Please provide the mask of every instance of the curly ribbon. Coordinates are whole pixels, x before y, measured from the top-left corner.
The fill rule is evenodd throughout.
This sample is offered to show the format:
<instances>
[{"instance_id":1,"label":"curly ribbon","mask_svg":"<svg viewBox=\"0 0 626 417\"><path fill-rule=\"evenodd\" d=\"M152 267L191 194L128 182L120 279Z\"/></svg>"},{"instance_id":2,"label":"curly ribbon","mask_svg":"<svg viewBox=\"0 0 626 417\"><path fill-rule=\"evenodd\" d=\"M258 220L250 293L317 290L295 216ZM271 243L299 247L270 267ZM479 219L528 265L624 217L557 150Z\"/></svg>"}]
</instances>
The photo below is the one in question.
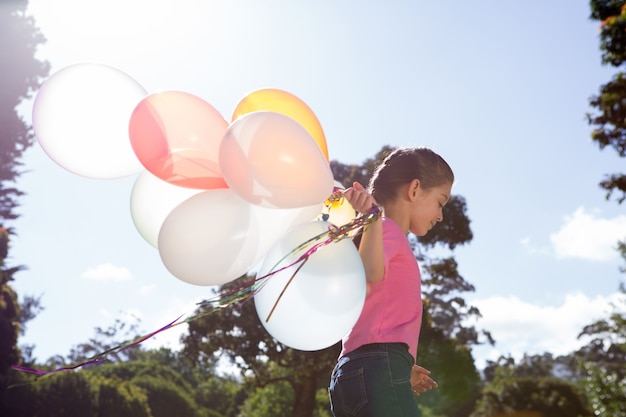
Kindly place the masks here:
<instances>
[{"instance_id":1,"label":"curly ribbon","mask_svg":"<svg viewBox=\"0 0 626 417\"><path fill-rule=\"evenodd\" d=\"M327 230L311 238L292 250L277 262L268 274L254 279L224 294L196 303L200 307L204 307L203 311L182 319L183 315L157 330L125 342L93 356L81 362L48 371L19 366L11 366L16 370L42 376L70 370L75 370L84 366L99 363L105 361L108 355L129 349L160 333L179 325L191 322L211 314L219 309L226 308L238 302L247 302L263 287L269 278L278 273L293 267L298 266L286 284L267 317L265 321L269 321L279 301L289 285L306 262L317 250L331 243L340 241L346 238L353 238L362 232L366 226L380 218L382 214L380 207L375 205L367 212L357 217L352 221L339 227L331 224ZM342 190L335 187L331 196L325 204L332 210L332 203L337 201L343 197ZM283 267L275 269L280 263L301 252L303 252L296 260Z\"/></svg>"}]
</instances>

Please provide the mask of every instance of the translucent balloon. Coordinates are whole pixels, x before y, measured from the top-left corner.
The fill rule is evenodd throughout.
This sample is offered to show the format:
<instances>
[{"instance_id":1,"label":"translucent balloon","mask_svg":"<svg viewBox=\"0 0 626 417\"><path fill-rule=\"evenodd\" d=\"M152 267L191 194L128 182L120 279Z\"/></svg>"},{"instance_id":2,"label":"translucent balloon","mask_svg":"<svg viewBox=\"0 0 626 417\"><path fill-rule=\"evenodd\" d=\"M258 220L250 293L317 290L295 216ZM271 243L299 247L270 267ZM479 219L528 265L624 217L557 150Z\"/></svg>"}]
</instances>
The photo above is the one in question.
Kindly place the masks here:
<instances>
[{"instance_id":1,"label":"translucent balloon","mask_svg":"<svg viewBox=\"0 0 626 417\"><path fill-rule=\"evenodd\" d=\"M92 63L80 63L66 67L55 73L43 83L36 95L33 107L33 126L36 138L48 156L61 167L75 174L89 178L104 179L125 177L139 172L142 167L131 146L128 133L129 120L134 108L147 94L146 90L132 78L118 69L110 66Z\"/></svg>"},{"instance_id":2,"label":"translucent balloon","mask_svg":"<svg viewBox=\"0 0 626 417\"><path fill-rule=\"evenodd\" d=\"M253 91L240 100L235 109L232 116L232 121L248 113L259 111L270 111L286 115L293 119L305 128L314 140L320 149L326 160L329 159L326 139L321 125L317 117L308 105L303 101L291 93L283 90L272 88L266 88Z\"/></svg>"},{"instance_id":3,"label":"translucent balloon","mask_svg":"<svg viewBox=\"0 0 626 417\"><path fill-rule=\"evenodd\" d=\"M256 311L264 327L275 339L292 348L307 351L318 350L331 346L341 340L357 321L365 301L366 285L364 269L358 251L350 239L333 242L314 252L298 271L293 280L289 282L298 265L288 268L269 277L254 298ZM299 225L286 234L267 254L257 276L264 276L292 263L301 256L302 251L282 259L300 245L315 236L327 230L330 224L322 221L316 221Z\"/></svg>"},{"instance_id":4,"label":"translucent balloon","mask_svg":"<svg viewBox=\"0 0 626 417\"><path fill-rule=\"evenodd\" d=\"M278 113L261 111L244 115L231 124L222 141L219 154L219 161L226 183L243 198L253 204L276 208L296 208L324 202L333 191L333 177L328 164L319 149L305 129L291 118Z\"/></svg>"},{"instance_id":5,"label":"translucent balloon","mask_svg":"<svg viewBox=\"0 0 626 417\"><path fill-rule=\"evenodd\" d=\"M176 186L163 180L144 170L137 178L132 189L130 202L132 219L137 230L144 239L152 246L158 247L158 235L161 227L166 218L175 207L192 196L203 191L201 190Z\"/></svg>"},{"instance_id":6,"label":"translucent balloon","mask_svg":"<svg viewBox=\"0 0 626 417\"><path fill-rule=\"evenodd\" d=\"M222 138L228 127L228 123L213 106L200 98L188 93L177 91L165 91L147 96L138 104L132 113L129 125L129 134L133 150L145 168L156 176L177 186L200 189L227 188L218 161L219 148Z\"/></svg>"},{"instance_id":7,"label":"translucent balloon","mask_svg":"<svg viewBox=\"0 0 626 417\"><path fill-rule=\"evenodd\" d=\"M281 239L289 230L303 223L307 223L316 219L323 208L322 204L315 205L291 209L277 209L261 207L262 206L251 205L252 215L255 222L257 222L259 231L259 244L256 259L260 261L277 241Z\"/></svg>"},{"instance_id":8,"label":"translucent balloon","mask_svg":"<svg viewBox=\"0 0 626 417\"><path fill-rule=\"evenodd\" d=\"M252 218L250 204L238 197L231 189L215 189L202 192L185 200L172 210L163 223L158 236L158 247L161 258L167 269L177 278L188 283L198 285L220 285L233 280L245 274L255 264L258 251L259 236L257 223Z\"/></svg>"}]
</instances>

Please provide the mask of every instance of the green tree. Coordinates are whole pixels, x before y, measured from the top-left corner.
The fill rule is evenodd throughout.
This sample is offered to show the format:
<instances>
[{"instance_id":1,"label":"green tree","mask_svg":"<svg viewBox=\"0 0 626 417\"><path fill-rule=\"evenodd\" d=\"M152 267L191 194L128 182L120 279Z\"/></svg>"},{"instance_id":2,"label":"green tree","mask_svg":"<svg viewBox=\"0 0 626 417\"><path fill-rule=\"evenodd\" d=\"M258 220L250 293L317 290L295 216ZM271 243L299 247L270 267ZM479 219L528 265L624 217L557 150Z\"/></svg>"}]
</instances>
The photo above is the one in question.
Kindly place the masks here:
<instances>
[{"instance_id":1,"label":"green tree","mask_svg":"<svg viewBox=\"0 0 626 417\"><path fill-rule=\"evenodd\" d=\"M197 408L206 412L225 417L235 417L239 408L247 396L240 381L232 377L218 375L213 367L196 367L180 352L164 348L156 350L149 350L131 349L132 354L130 360L148 362L165 367L177 373L191 389Z\"/></svg>"},{"instance_id":2,"label":"green tree","mask_svg":"<svg viewBox=\"0 0 626 417\"><path fill-rule=\"evenodd\" d=\"M608 146L612 148L622 157L626 155L626 75L623 70L626 59L626 14L625 1L609 0L590 0L591 13L590 18L600 22L600 49L602 53L601 59L603 64L617 67L618 71L612 80L601 86L599 94L591 97L589 103L596 112L587 114L588 123L594 127L591 136L601 150ZM626 176L622 173L613 173L608 175L601 181L600 186L607 191L607 200L616 191L621 192L617 202L622 203L626 197Z\"/></svg>"},{"instance_id":3,"label":"green tree","mask_svg":"<svg viewBox=\"0 0 626 417\"><path fill-rule=\"evenodd\" d=\"M25 150L34 143L34 136L31 128L17 112L17 107L25 100L30 98L39 86L41 79L49 74L49 64L35 59L36 48L46 40L36 26L34 19L26 14L28 0L5 0L0 5L0 219L11 220L18 217L15 209L18 205L18 199L23 193L13 186L21 171L22 164L20 160Z\"/></svg>"},{"instance_id":4,"label":"green tree","mask_svg":"<svg viewBox=\"0 0 626 417\"><path fill-rule=\"evenodd\" d=\"M594 414L589 410L584 401L584 395L571 383L555 378L548 378L518 377L511 375L511 368L502 368L496 378L485 387L478 401L475 409L470 417L491 417L504 416L537 417L547 416L554 417L590 417Z\"/></svg>"},{"instance_id":5,"label":"green tree","mask_svg":"<svg viewBox=\"0 0 626 417\"><path fill-rule=\"evenodd\" d=\"M269 385L258 388L251 394L243 405L239 414L240 416L251 417L290 417L292 414L292 410L294 402L294 392L286 381L280 381Z\"/></svg>"},{"instance_id":6,"label":"green tree","mask_svg":"<svg viewBox=\"0 0 626 417\"><path fill-rule=\"evenodd\" d=\"M579 338L586 336L592 339L577 352L577 355L585 360L603 368L608 371L616 373L620 379L626 379L626 288L623 283L620 287L621 299L620 301L621 305L613 305L613 310L607 319L601 319L589 325L585 326L579 335Z\"/></svg>"},{"instance_id":7,"label":"green tree","mask_svg":"<svg viewBox=\"0 0 626 417\"><path fill-rule=\"evenodd\" d=\"M580 361L580 369L583 377L582 382L589 401L594 412L598 415L609 417L620 417L626 415L626 286L623 282L620 288L621 297L618 304L613 304L613 310L608 318L599 320L584 327L579 336L591 337L591 341L575 353ZM619 248L623 258L626 259L626 245L621 242Z\"/></svg>"},{"instance_id":8,"label":"green tree","mask_svg":"<svg viewBox=\"0 0 626 417\"><path fill-rule=\"evenodd\" d=\"M217 415L225 417L236 417L241 406L248 396L246 391L241 382L231 377L224 377L215 375L210 377L199 379L195 386L195 399L199 407L213 412Z\"/></svg>"},{"instance_id":9,"label":"green tree","mask_svg":"<svg viewBox=\"0 0 626 417\"><path fill-rule=\"evenodd\" d=\"M619 376L617 372L610 372L592 362L583 362L582 367L586 377L584 380L584 386L590 406L595 415L606 417L621 417L626 416L626 379Z\"/></svg>"},{"instance_id":10,"label":"green tree","mask_svg":"<svg viewBox=\"0 0 626 417\"><path fill-rule=\"evenodd\" d=\"M19 332L19 317L20 311L16 293L13 290L8 284L14 273L20 268L5 268L5 259L7 255L9 235L5 228L0 228L0 260L0 341L0 374L6 373L11 366L18 363L19 357L19 352L17 346L17 340Z\"/></svg>"},{"instance_id":11,"label":"green tree","mask_svg":"<svg viewBox=\"0 0 626 417\"><path fill-rule=\"evenodd\" d=\"M287 417L293 415L293 411L295 400L294 396L295 392L286 378L264 386L258 386L253 380L251 384L247 384L253 388L240 410L237 416L254 417L278 417L282 416ZM331 413L328 406L328 393L326 387L321 387L316 390L315 406L313 412L313 417L331 417ZM287 377L288 369L275 369L275 375L282 373ZM273 364L269 362L268 367L273 368L278 368Z\"/></svg>"},{"instance_id":12,"label":"green tree","mask_svg":"<svg viewBox=\"0 0 626 417\"><path fill-rule=\"evenodd\" d=\"M14 185L21 172L23 152L33 143L34 137L30 128L17 112L17 108L22 101L30 98L38 86L40 79L48 74L49 65L34 58L37 46L44 42L44 38L36 27L33 19L25 14L28 1L11 0L0 3L0 232L0 408L0 414L4 416L4 408L9 397L7 387L11 384L21 382L9 370L10 366L19 363L20 357L16 342L20 331L20 322L29 316L28 310L20 309L17 295L10 284L21 267L11 267L5 264L9 248L8 237L13 232L6 224L19 216L16 211L19 197L23 194Z\"/></svg>"},{"instance_id":13,"label":"green tree","mask_svg":"<svg viewBox=\"0 0 626 417\"><path fill-rule=\"evenodd\" d=\"M6 416L38 417L43 416L83 416L152 417L176 415L180 416L203 417L193 402L188 400L190 394L184 391L187 386L181 383L175 372L153 363L139 362L130 364L105 364L95 368L50 374L35 380L31 380L31 384L13 388L10 393L18 397L9 410L13 413ZM16 404L17 400L25 403Z\"/></svg>"},{"instance_id":14,"label":"green tree","mask_svg":"<svg viewBox=\"0 0 626 417\"><path fill-rule=\"evenodd\" d=\"M172 416L187 417L201 417L201 412L194 398L194 388L177 372L168 366L162 365L155 361L134 361L118 363L110 363L83 370L82 373L90 373L111 380L125 381L142 390L145 394L150 411L152 417L168 417Z\"/></svg>"},{"instance_id":15,"label":"green tree","mask_svg":"<svg viewBox=\"0 0 626 417\"><path fill-rule=\"evenodd\" d=\"M97 416L136 417L152 417L147 396L144 390L128 381L124 381L118 378L101 378L97 376L92 376L89 372L84 372L85 376L87 376L90 383L91 389L94 394L94 404Z\"/></svg>"},{"instance_id":16,"label":"green tree","mask_svg":"<svg viewBox=\"0 0 626 417\"><path fill-rule=\"evenodd\" d=\"M555 358L549 351L542 354L531 355L525 354L518 363L510 356L502 356L495 361L487 361L487 365L483 371L486 382L490 382L494 380L498 371L504 368L514 377L540 378L556 378L563 379L570 382L577 382L580 378L580 374L577 370L577 362L574 353L557 357Z\"/></svg>"},{"instance_id":17,"label":"green tree","mask_svg":"<svg viewBox=\"0 0 626 417\"><path fill-rule=\"evenodd\" d=\"M615 67L617 71L612 80L601 86L599 94L590 98L590 105L596 109L596 113L587 115L589 124L595 127L592 133L592 138L600 148L611 147L622 157L626 155L626 73L623 68L626 61L626 0L590 0L591 19L600 22L600 47L603 64ZM615 308L608 319L599 320L585 327L580 335L593 338L590 342L575 354L581 361L580 368L584 376L585 388L593 409L598 415L615 416L626 415L625 397L626 385L626 309ZM621 192L617 199L620 204L626 199L626 176L622 173L609 174L599 185L607 191L606 197L608 200L615 191ZM626 260L626 243L618 242L618 249L622 257ZM620 288L622 294L626 294L623 283Z\"/></svg>"},{"instance_id":18,"label":"green tree","mask_svg":"<svg viewBox=\"0 0 626 417\"><path fill-rule=\"evenodd\" d=\"M241 369L242 374L253 379L246 379L256 387L265 387L273 383L287 384L293 392L292 416L310 417L315 413L316 396L320 388L326 388L340 349L340 343L326 349L314 352L299 351L288 348L272 338L261 324L251 300L215 312L208 316L190 323L188 336L184 339L185 353L200 365L213 363L216 357L223 354ZM447 352L459 359L468 374L456 380L452 376L459 371L450 369L445 384L440 384L440 390L450 402L456 401L461 397L469 404L477 394L477 385L480 381L471 357L469 346L480 342L477 330L462 326L466 318L479 315L478 310L466 305L459 292L473 291L473 287L460 276L453 258L431 259L426 256L428 250L439 244L450 250L471 240L472 236L466 212L465 199L455 195L446 207L446 221L453 225L433 229L434 238L414 240L415 253L424 266L423 286L429 308L433 305L432 318L424 321L439 338L440 347L446 344L441 341L453 339ZM335 179L346 186L351 185L355 180L366 185L375 167L393 148L386 146L373 158L368 159L361 165L346 165L331 160L331 167ZM243 285L254 277L244 277L220 287L219 294L224 295ZM432 366L444 373L446 360L440 356L436 366L433 353ZM460 381L466 384L457 397L451 393L462 385ZM426 352L439 352L433 343L432 350L419 348ZM454 387L446 395L446 386ZM426 347L428 338L422 338ZM423 335L430 332L423 330Z\"/></svg>"},{"instance_id":19,"label":"green tree","mask_svg":"<svg viewBox=\"0 0 626 417\"><path fill-rule=\"evenodd\" d=\"M97 409L96 396L86 375L82 372L68 372L49 376L37 381L35 395L31 400L35 403L35 408L33 416L60 417L74 416L89 417L97 417Z\"/></svg>"}]
</instances>

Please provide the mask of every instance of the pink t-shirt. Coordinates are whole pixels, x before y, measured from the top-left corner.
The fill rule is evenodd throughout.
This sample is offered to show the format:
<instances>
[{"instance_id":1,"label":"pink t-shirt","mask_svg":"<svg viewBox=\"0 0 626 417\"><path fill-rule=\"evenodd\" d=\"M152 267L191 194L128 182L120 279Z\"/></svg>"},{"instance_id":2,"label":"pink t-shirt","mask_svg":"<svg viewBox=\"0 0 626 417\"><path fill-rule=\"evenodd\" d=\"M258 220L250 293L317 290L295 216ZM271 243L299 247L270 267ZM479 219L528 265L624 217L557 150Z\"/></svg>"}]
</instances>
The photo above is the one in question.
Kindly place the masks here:
<instances>
[{"instance_id":1,"label":"pink t-shirt","mask_svg":"<svg viewBox=\"0 0 626 417\"><path fill-rule=\"evenodd\" d=\"M360 316L350 333L344 337L341 357L363 345L371 343L386 343L399 342L407 344L410 353L415 360L416 356L422 316L421 279L418 263L411 249L407 237L396 223L388 218L383 218L384 263L385 271L383 279L379 282L371 285Z\"/></svg>"}]
</instances>

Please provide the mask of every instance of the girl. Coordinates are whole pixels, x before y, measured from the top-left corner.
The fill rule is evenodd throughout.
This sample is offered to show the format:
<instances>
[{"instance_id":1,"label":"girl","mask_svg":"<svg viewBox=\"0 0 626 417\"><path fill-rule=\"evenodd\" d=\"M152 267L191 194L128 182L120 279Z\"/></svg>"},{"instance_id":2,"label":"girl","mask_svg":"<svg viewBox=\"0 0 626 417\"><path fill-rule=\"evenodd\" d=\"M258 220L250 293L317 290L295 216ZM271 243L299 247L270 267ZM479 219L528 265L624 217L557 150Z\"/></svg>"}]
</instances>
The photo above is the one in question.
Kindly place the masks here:
<instances>
[{"instance_id":1,"label":"girl","mask_svg":"<svg viewBox=\"0 0 626 417\"><path fill-rule=\"evenodd\" d=\"M380 205L383 216L367 226L362 234L359 249L366 275L368 293L361 315L351 331L343 340L342 351L331 377L329 389L332 413L336 417L411 417L420 416L414 396L438 385L428 376L430 372L414 364L416 356L422 313L420 270L407 238L407 232L423 237L437 222L443 221L442 209L450 198L454 175L450 167L438 154L427 148L404 148L393 151L374 172L367 190L358 182L344 192L344 196L359 213L368 213Z\"/></svg>"}]
</instances>

